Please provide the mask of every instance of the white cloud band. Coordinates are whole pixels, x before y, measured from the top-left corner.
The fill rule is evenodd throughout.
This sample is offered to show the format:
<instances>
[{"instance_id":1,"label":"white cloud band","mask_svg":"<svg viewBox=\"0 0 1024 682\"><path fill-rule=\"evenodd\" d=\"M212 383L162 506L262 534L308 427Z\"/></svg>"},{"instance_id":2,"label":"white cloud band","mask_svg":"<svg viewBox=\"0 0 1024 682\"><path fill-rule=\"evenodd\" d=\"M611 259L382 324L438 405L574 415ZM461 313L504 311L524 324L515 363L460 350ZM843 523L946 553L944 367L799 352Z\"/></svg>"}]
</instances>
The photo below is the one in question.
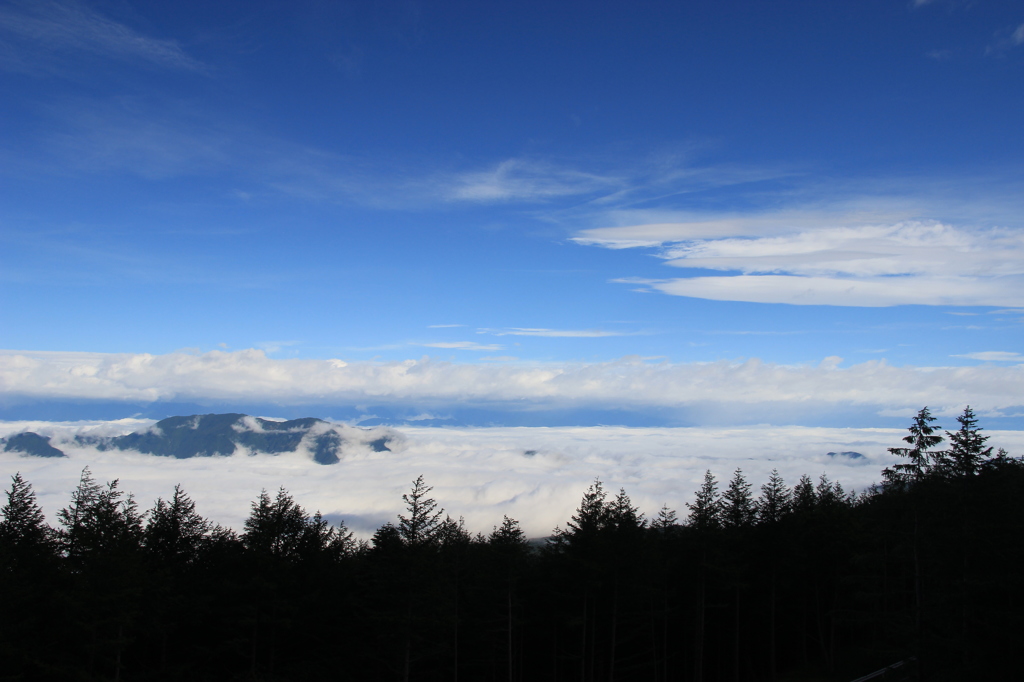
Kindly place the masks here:
<instances>
[{"instance_id":1,"label":"white cloud band","mask_svg":"<svg viewBox=\"0 0 1024 682\"><path fill-rule=\"evenodd\" d=\"M515 403L522 408L592 406L623 408L703 406L709 404L787 406L795 414L820 405L868 407L889 410L930 406L956 408L967 402L990 413L1024 404L1024 365L926 368L889 366L883 359L838 369L839 359L830 358L819 366L787 366L757 361L674 364L651 363L632 356L604 363L555 364L495 363L461 364L425 359L378 363L268 358L263 351L253 349L230 352L213 351L202 354L173 353L162 355L0 351L0 397L39 399L254 401L301 404L421 401L456 404Z\"/></svg>"},{"instance_id":2,"label":"white cloud band","mask_svg":"<svg viewBox=\"0 0 1024 682\"><path fill-rule=\"evenodd\" d=\"M885 225L834 226L826 222L808 226L809 216L766 216L744 219L639 225L583 231L576 239L578 243L616 249L640 247L657 248L659 256L672 266L708 271L730 271L738 274L652 280L624 278L615 281L644 284L662 293L715 300L838 306L950 305L959 306L1024 306L1024 231L1004 228L971 229L930 222L906 221ZM783 219L794 221L787 232Z\"/></svg>"}]
</instances>

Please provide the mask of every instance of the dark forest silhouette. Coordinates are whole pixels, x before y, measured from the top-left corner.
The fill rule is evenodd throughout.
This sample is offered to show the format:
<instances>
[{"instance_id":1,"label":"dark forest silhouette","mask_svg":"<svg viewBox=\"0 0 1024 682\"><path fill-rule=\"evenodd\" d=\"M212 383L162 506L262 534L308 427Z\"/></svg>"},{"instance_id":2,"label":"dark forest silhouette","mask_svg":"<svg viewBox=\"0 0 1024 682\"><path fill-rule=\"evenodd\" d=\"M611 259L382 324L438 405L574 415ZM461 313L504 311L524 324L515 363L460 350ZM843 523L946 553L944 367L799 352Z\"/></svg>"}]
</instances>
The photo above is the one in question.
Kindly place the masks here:
<instances>
[{"instance_id":1,"label":"dark forest silhouette","mask_svg":"<svg viewBox=\"0 0 1024 682\"><path fill-rule=\"evenodd\" d=\"M53 529L46 524L29 482L15 475L0 520L0 680L533 680L602 681L850 680L898 661L909 661L893 679L957 680L994 678L1016 659L1024 616L1024 461L988 447L970 407L958 418L959 428L942 436L927 407L915 417L904 447L890 449L901 461L882 473L882 483L856 495L835 482L804 476L790 488L775 471L757 493L739 470L720 483L709 470L683 521L668 507L647 520L623 490L613 494L595 479L570 519L543 543L530 543L515 520L505 517L488 536L473 535L439 507L423 477L416 479L395 522L380 526L369 543L303 509L286 490L260 493L240 534L207 521L180 486L146 512L115 481L100 485L86 470Z\"/></svg>"}]
</instances>

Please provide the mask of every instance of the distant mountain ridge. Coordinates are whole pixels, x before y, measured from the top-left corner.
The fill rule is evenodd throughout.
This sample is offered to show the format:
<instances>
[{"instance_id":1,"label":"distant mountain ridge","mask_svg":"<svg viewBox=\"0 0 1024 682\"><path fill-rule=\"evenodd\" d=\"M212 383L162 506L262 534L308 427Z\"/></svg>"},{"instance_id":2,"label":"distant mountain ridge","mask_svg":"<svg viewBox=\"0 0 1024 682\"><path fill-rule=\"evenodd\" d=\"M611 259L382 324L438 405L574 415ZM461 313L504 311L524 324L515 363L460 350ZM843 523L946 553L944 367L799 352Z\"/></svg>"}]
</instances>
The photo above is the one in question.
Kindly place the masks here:
<instances>
[{"instance_id":1,"label":"distant mountain ridge","mask_svg":"<svg viewBox=\"0 0 1024 682\"><path fill-rule=\"evenodd\" d=\"M50 439L33 432L23 432L1 440L4 452L17 452L36 457L66 457L62 451L50 445Z\"/></svg>"},{"instance_id":2,"label":"distant mountain ridge","mask_svg":"<svg viewBox=\"0 0 1024 682\"><path fill-rule=\"evenodd\" d=\"M169 417L144 430L113 437L75 436L75 445L95 447L100 450L129 450L165 457L184 458L233 455L240 447L252 453L279 454L307 448L316 462L327 465L337 463L347 446L362 445L376 452L389 451L388 443L399 436L387 429L370 430L339 425L312 417L281 421L270 420L237 413ZM14 451L33 456L56 457L65 456L64 452L53 446L48 438L32 432L24 432L2 440L5 451Z\"/></svg>"}]
</instances>

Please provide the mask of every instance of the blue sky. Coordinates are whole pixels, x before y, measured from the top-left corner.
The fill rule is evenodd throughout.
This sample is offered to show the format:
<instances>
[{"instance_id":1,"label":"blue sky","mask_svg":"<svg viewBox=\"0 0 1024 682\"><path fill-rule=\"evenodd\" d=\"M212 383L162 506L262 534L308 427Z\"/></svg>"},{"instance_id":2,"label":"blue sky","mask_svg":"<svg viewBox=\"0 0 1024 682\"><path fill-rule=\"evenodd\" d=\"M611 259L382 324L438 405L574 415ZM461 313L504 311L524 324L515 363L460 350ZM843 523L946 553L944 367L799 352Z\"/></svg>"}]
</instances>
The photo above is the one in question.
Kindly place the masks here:
<instances>
[{"instance_id":1,"label":"blue sky","mask_svg":"<svg viewBox=\"0 0 1024 682\"><path fill-rule=\"evenodd\" d=\"M830 422L899 420L927 402L951 414L968 402L1007 424L1020 422L1024 367L1024 164L1024 10L1018 2L921 1L648 3L74 2L0 2L0 349L0 406L68 401L158 402L228 406L316 406L322 416L345 416L389 404L399 415L451 414L484 404L487 423L519 423L510 412L562 410L569 422L611 420L606 411L628 403L674 420L813 422L826 404ZM419 371L415 389L393 377Z\"/></svg>"}]
</instances>

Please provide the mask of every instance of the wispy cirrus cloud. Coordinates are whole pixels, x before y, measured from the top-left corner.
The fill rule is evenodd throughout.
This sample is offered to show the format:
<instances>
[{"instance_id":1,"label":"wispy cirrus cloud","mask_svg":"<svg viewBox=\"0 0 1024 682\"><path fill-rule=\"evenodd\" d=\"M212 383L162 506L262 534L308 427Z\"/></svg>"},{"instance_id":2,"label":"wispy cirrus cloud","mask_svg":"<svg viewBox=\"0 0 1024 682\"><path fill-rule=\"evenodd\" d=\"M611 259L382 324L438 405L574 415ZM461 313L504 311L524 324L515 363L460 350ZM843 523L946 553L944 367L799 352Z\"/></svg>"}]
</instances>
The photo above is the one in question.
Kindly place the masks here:
<instances>
[{"instance_id":1,"label":"wispy cirrus cloud","mask_svg":"<svg viewBox=\"0 0 1024 682\"><path fill-rule=\"evenodd\" d=\"M501 350L505 347L497 344L482 344L470 341L456 341L452 342L425 342L414 344L425 347L444 349L479 351L496 351Z\"/></svg>"},{"instance_id":2,"label":"wispy cirrus cloud","mask_svg":"<svg viewBox=\"0 0 1024 682\"><path fill-rule=\"evenodd\" d=\"M998 351L983 351L964 354L954 355L951 357L959 357L989 362L1024 362L1024 354L1016 352Z\"/></svg>"},{"instance_id":3,"label":"wispy cirrus cloud","mask_svg":"<svg viewBox=\"0 0 1024 682\"><path fill-rule=\"evenodd\" d=\"M1005 228L969 228L935 222L905 221L889 224L830 224L814 214L808 216L770 215L741 218L626 226L585 230L575 236L578 243L615 249L650 248L670 266L736 274L663 279L621 278L615 280L674 295L720 300L817 305L862 306L923 305L1020 306L1024 299L1024 230Z\"/></svg>"},{"instance_id":4,"label":"wispy cirrus cloud","mask_svg":"<svg viewBox=\"0 0 1024 682\"><path fill-rule=\"evenodd\" d=\"M485 328L479 329L477 333L501 336L561 337L568 338L595 338L636 335L639 332L612 331L596 329L584 330L565 330L541 328L520 328L513 327L495 329Z\"/></svg>"},{"instance_id":5,"label":"wispy cirrus cloud","mask_svg":"<svg viewBox=\"0 0 1024 682\"><path fill-rule=\"evenodd\" d=\"M138 62L166 68L196 70L204 69L201 63L187 54L178 42L145 35L124 24L111 20L81 2L50 0L32 0L28 2L13 2L0 9L0 34L5 34L7 39L0 43L0 65L9 70L33 73L67 69L67 59L83 53L126 62Z\"/></svg>"},{"instance_id":6,"label":"wispy cirrus cloud","mask_svg":"<svg viewBox=\"0 0 1024 682\"><path fill-rule=\"evenodd\" d=\"M442 181L444 196L451 200L479 202L542 201L565 196L575 196L607 191L623 186L625 178L558 165L549 161L521 158L512 158L501 161L489 169L463 172L455 174Z\"/></svg>"}]
</instances>

